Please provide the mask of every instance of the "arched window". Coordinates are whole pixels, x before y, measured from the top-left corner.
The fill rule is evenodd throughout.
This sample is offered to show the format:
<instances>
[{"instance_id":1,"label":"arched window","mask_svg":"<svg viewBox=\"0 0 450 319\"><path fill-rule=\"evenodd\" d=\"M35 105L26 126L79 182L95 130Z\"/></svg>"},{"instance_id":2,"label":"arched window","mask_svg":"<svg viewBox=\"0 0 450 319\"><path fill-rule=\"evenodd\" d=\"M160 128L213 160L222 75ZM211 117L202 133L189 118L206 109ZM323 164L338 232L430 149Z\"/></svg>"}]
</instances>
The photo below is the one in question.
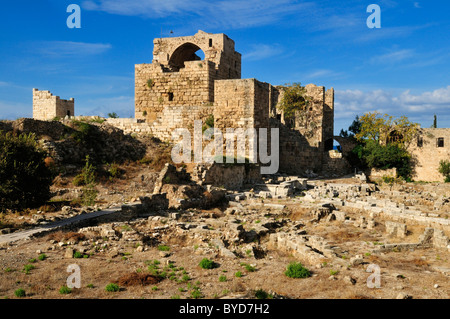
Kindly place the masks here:
<instances>
[{"instance_id":1,"label":"arched window","mask_svg":"<svg viewBox=\"0 0 450 319\"><path fill-rule=\"evenodd\" d=\"M203 60L205 56L203 51L196 45L192 43L185 43L176 49L173 53L169 60L169 64L173 70L177 71L180 69L185 67L185 62L190 61L199 61Z\"/></svg>"}]
</instances>

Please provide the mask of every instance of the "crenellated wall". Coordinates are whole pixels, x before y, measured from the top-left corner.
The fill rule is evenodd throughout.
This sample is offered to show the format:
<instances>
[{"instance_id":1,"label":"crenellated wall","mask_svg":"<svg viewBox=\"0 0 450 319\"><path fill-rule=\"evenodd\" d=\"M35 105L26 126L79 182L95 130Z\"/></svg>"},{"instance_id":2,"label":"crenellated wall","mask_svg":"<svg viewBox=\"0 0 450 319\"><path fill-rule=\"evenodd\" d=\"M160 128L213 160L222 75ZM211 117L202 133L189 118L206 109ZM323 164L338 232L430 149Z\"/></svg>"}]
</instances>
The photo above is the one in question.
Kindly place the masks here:
<instances>
[{"instance_id":1,"label":"crenellated wall","mask_svg":"<svg viewBox=\"0 0 450 319\"><path fill-rule=\"evenodd\" d=\"M39 120L51 120L56 117L63 118L67 116L74 116L74 98L67 100L60 99L60 96L55 96L48 91L40 91L34 88L33 91L33 118Z\"/></svg>"}]
</instances>

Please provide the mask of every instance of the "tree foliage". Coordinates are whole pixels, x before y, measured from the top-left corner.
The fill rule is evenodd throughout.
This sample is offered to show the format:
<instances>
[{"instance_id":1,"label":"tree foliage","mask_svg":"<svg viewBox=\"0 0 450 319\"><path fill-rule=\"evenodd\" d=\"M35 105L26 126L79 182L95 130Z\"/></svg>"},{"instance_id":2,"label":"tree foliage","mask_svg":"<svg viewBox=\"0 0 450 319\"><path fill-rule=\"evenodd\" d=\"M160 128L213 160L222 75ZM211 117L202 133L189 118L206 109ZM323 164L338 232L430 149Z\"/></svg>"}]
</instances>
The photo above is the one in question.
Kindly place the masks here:
<instances>
[{"instance_id":1,"label":"tree foliage","mask_svg":"<svg viewBox=\"0 0 450 319\"><path fill-rule=\"evenodd\" d=\"M358 115L355 118L355 119L349 127L348 130L345 130L341 129L340 136L343 137L355 137L355 135L359 134L361 130L361 122Z\"/></svg>"},{"instance_id":2,"label":"tree foliage","mask_svg":"<svg viewBox=\"0 0 450 319\"><path fill-rule=\"evenodd\" d=\"M446 183L450 183L450 160L441 160L439 164L439 168L438 171L445 177L445 181Z\"/></svg>"},{"instance_id":3,"label":"tree foliage","mask_svg":"<svg viewBox=\"0 0 450 319\"><path fill-rule=\"evenodd\" d=\"M279 104L279 109L283 111L286 118L290 118L294 116L296 112L304 111L309 104L310 98L306 96L306 89L299 83L294 83L292 84L287 84L282 87L283 95Z\"/></svg>"},{"instance_id":4,"label":"tree foliage","mask_svg":"<svg viewBox=\"0 0 450 319\"><path fill-rule=\"evenodd\" d=\"M360 117L357 116L349 128L350 133L347 131L341 131L341 136L346 137L353 137L357 140L358 144L347 157L351 165L358 167L362 169L369 168L388 169L396 167L398 175L407 180L411 177L412 170L411 166L411 156L407 150L407 146L412 140L416 134L418 128L418 124L410 122L407 117L403 116L399 118L395 118L387 114L381 114L377 112L367 113Z\"/></svg>"},{"instance_id":5,"label":"tree foliage","mask_svg":"<svg viewBox=\"0 0 450 319\"><path fill-rule=\"evenodd\" d=\"M396 118L387 114L382 114L378 112L364 113L359 120L361 124L359 133L354 136L360 141L367 140L371 140L383 144L393 143L398 144L402 147L406 147L412 140L416 134L419 127L417 123L410 122L406 116L403 116Z\"/></svg>"},{"instance_id":6,"label":"tree foliage","mask_svg":"<svg viewBox=\"0 0 450 319\"><path fill-rule=\"evenodd\" d=\"M19 210L37 207L42 204L50 198L50 186L53 180L53 175L51 169L46 165L45 160L47 156L46 152L40 149L33 133L16 135L11 133L4 133L0 131L0 211L13 210Z\"/></svg>"},{"instance_id":7,"label":"tree foliage","mask_svg":"<svg viewBox=\"0 0 450 319\"><path fill-rule=\"evenodd\" d=\"M368 140L363 143L358 145L353 151L360 160L363 167L383 169L397 168L397 174L405 179L411 178L412 169L411 166L411 155L403 148L399 145L394 143L386 145L382 145L372 140Z\"/></svg>"}]
</instances>

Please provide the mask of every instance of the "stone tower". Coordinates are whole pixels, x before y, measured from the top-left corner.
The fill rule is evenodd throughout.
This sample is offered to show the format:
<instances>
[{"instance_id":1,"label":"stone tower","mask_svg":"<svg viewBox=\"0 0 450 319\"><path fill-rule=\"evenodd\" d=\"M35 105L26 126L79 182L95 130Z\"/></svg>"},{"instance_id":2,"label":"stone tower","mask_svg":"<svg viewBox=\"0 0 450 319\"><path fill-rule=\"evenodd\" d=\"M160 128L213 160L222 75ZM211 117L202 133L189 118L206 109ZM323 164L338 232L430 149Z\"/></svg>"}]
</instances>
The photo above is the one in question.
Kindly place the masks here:
<instances>
[{"instance_id":1,"label":"stone tower","mask_svg":"<svg viewBox=\"0 0 450 319\"><path fill-rule=\"evenodd\" d=\"M74 98L67 100L60 99L60 96L55 96L48 91L40 91L34 87L33 92L33 118L39 120L51 120L57 117L62 118L69 116L74 116Z\"/></svg>"},{"instance_id":2,"label":"stone tower","mask_svg":"<svg viewBox=\"0 0 450 319\"><path fill-rule=\"evenodd\" d=\"M224 79L241 79L241 54L235 51L235 42L224 34L212 34L199 31L196 35L192 36L168 38L158 38L154 40L153 60L151 64L139 64L135 66L135 117L151 123L157 120L159 114L167 107L183 106L187 105L194 106L212 105L214 101L214 81ZM197 54L200 50L205 54L203 61Z\"/></svg>"}]
</instances>

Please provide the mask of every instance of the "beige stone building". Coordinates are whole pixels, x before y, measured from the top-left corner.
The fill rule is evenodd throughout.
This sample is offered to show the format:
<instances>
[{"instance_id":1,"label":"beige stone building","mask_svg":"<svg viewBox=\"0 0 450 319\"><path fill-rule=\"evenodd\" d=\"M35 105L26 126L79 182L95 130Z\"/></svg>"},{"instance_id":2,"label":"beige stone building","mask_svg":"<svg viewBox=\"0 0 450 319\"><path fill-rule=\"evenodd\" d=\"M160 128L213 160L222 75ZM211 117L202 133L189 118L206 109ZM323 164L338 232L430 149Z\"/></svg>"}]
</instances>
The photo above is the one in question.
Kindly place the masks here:
<instances>
[{"instance_id":1,"label":"beige stone building","mask_svg":"<svg viewBox=\"0 0 450 319\"><path fill-rule=\"evenodd\" d=\"M33 92L33 118L40 120L51 120L57 117L59 118L63 118L67 116L74 116L74 98L67 100L60 99L60 96L55 96L49 91L40 91L34 87Z\"/></svg>"},{"instance_id":2,"label":"beige stone building","mask_svg":"<svg viewBox=\"0 0 450 319\"><path fill-rule=\"evenodd\" d=\"M194 120L200 120L204 123L208 117L214 116L214 127L223 130L227 128L257 129L262 128L278 128L280 136L280 171L300 174L308 170L321 171L325 168L332 170L346 170L345 160L330 153L333 147L334 111L334 90L311 84L306 86L307 95L311 97L311 102L304 114L300 117L286 121L277 107L283 93L282 88L253 79L241 79L241 54L235 51L235 42L224 34L211 34L200 31L193 36L154 39L153 61L149 64L139 64L135 66L135 121L142 130L142 121L148 124L148 131L163 140L171 141L172 132L178 128L194 129ZM197 54L201 50L204 54L204 60Z\"/></svg>"},{"instance_id":3,"label":"beige stone building","mask_svg":"<svg viewBox=\"0 0 450 319\"><path fill-rule=\"evenodd\" d=\"M437 181L441 182L444 180L444 176L438 172L440 160L450 160L450 128L420 128L415 140L409 147L409 151L411 152L414 166L413 176L413 180L420 181Z\"/></svg>"}]
</instances>

